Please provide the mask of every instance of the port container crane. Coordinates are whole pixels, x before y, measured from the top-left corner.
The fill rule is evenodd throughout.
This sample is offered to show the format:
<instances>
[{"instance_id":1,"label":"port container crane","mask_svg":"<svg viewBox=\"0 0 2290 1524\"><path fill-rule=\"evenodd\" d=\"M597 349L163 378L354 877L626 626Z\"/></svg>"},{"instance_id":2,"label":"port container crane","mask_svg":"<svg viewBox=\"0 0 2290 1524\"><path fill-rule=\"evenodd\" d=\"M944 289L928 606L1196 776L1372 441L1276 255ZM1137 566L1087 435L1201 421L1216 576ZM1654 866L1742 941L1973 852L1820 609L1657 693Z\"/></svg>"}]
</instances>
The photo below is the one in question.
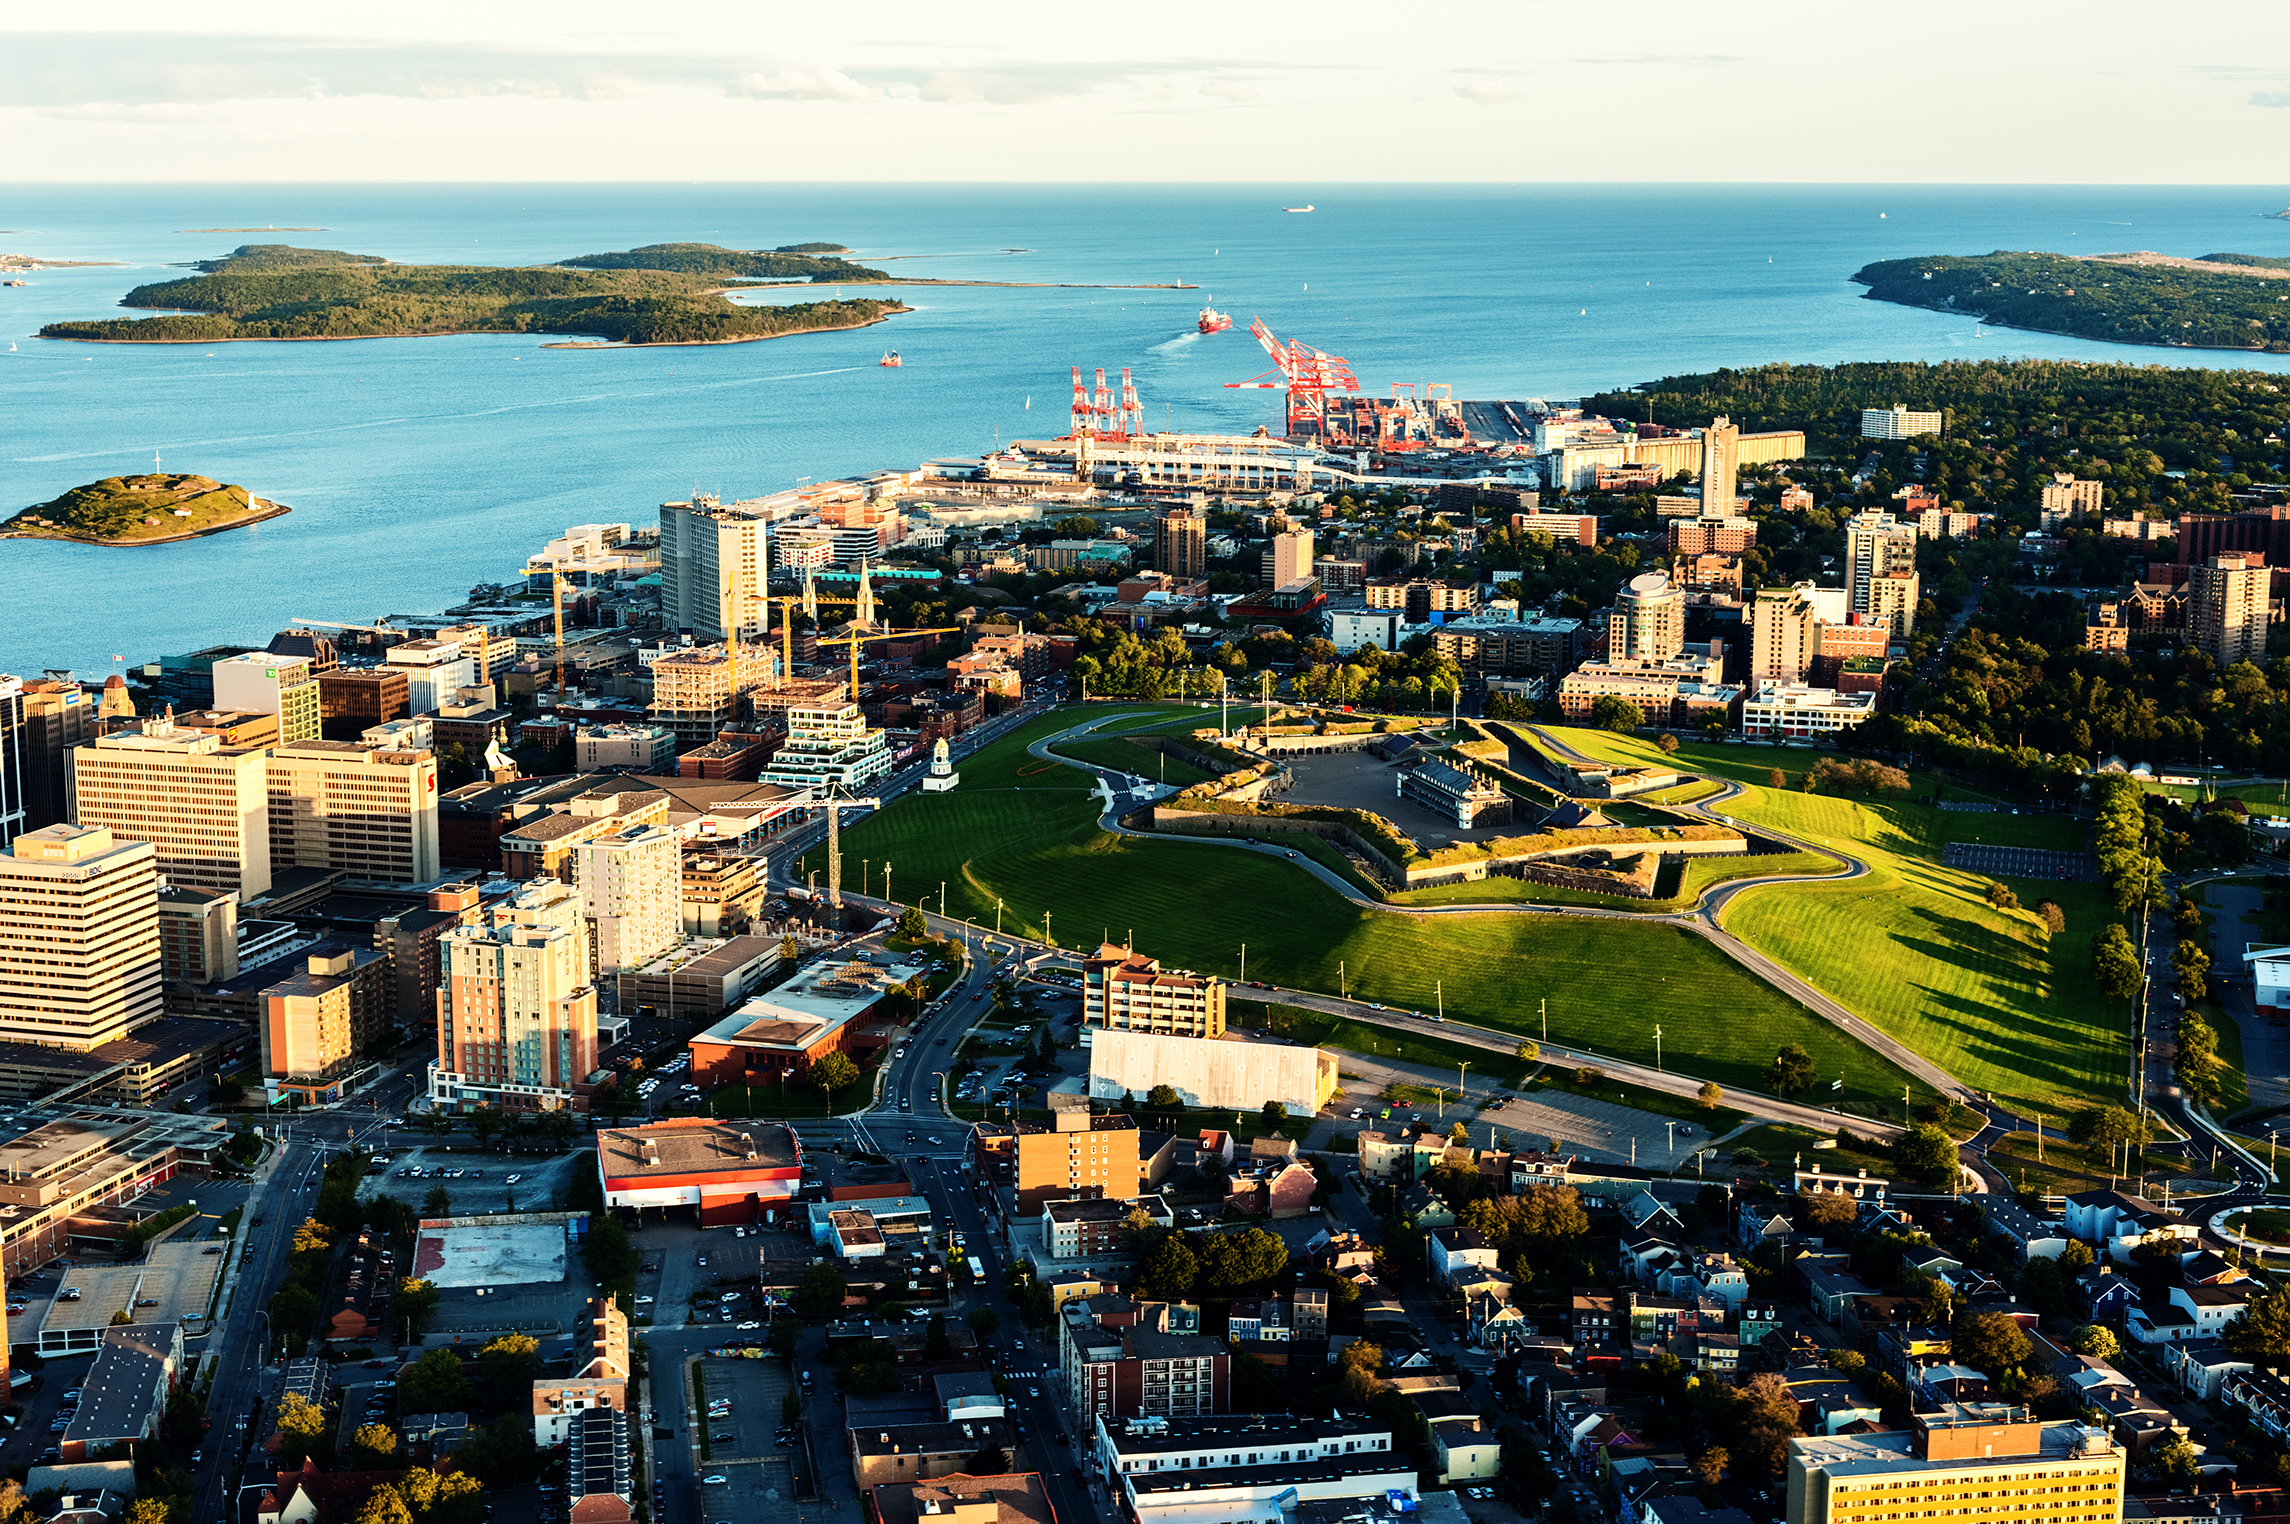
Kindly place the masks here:
<instances>
[{"instance_id":1,"label":"port container crane","mask_svg":"<svg viewBox=\"0 0 2290 1524\"><path fill-rule=\"evenodd\" d=\"M1357 393L1361 387L1347 360L1295 340L1280 341L1260 318L1252 318L1250 331L1273 362L1276 369L1242 383L1225 383L1228 389L1286 389L1286 433L1291 437L1314 437L1330 443L1350 443L1349 429L1331 423L1327 400L1330 393Z\"/></svg>"}]
</instances>

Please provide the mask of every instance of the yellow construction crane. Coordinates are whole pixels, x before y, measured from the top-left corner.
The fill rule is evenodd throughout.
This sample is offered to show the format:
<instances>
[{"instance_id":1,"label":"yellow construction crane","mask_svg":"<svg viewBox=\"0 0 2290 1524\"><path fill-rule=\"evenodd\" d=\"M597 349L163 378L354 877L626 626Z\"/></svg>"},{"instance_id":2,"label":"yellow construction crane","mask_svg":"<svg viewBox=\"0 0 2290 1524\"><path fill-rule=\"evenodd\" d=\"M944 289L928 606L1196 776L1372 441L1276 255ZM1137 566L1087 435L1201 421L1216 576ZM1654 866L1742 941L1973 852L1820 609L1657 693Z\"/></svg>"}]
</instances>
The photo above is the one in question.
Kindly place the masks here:
<instances>
[{"instance_id":1,"label":"yellow construction crane","mask_svg":"<svg viewBox=\"0 0 2290 1524\"><path fill-rule=\"evenodd\" d=\"M850 699L856 703L859 690L859 650L863 644L887 640L911 638L915 636L942 633L961 633L961 627L934 627L934 628L893 631L864 635L849 635L820 640L816 643L822 647L840 644L850 646Z\"/></svg>"}]
</instances>

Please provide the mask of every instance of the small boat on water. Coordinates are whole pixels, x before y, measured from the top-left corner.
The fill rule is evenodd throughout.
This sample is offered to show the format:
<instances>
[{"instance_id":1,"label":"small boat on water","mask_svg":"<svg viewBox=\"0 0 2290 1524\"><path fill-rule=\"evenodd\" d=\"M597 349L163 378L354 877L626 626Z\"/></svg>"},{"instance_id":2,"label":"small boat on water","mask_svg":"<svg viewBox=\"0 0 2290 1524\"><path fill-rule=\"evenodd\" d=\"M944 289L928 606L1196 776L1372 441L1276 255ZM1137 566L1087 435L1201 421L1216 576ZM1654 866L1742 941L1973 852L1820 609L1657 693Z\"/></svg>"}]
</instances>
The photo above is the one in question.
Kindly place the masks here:
<instances>
[{"instance_id":1,"label":"small boat on water","mask_svg":"<svg viewBox=\"0 0 2290 1524\"><path fill-rule=\"evenodd\" d=\"M1198 332L1204 335L1226 330L1231 327L1232 320L1229 314L1216 311L1212 306L1205 305L1200 311L1197 322Z\"/></svg>"},{"instance_id":2,"label":"small boat on water","mask_svg":"<svg viewBox=\"0 0 2290 1524\"><path fill-rule=\"evenodd\" d=\"M898 352L894 350L885 353L879 362L881 367L897 368L902 366L903 362Z\"/></svg>"},{"instance_id":3,"label":"small boat on water","mask_svg":"<svg viewBox=\"0 0 2290 1524\"><path fill-rule=\"evenodd\" d=\"M1284 211L1290 213L1312 213L1315 209L1314 204L1306 204L1302 206L1283 207Z\"/></svg>"}]
</instances>

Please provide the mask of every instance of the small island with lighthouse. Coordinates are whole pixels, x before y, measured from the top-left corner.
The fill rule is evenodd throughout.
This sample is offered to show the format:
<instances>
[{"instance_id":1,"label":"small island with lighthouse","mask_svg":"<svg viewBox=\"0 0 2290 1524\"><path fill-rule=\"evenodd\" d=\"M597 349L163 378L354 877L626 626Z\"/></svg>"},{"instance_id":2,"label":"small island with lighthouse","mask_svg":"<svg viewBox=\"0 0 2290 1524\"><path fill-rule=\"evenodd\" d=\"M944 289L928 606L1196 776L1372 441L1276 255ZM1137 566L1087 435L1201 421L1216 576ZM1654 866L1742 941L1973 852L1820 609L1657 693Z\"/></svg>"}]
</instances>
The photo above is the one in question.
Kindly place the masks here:
<instances>
[{"instance_id":1,"label":"small island with lighthouse","mask_svg":"<svg viewBox=\"0 0 2290 1524\"><path fill-rule=\"evenodd\" d=\"M49 502L28 507L0 524L0 538L38 538L108 546L157 544L209 535L243 527L291 512L287 506L259 499L248 489L192 473L156 473L115 477L76 487Z\"/></svg>"}]
</instances>

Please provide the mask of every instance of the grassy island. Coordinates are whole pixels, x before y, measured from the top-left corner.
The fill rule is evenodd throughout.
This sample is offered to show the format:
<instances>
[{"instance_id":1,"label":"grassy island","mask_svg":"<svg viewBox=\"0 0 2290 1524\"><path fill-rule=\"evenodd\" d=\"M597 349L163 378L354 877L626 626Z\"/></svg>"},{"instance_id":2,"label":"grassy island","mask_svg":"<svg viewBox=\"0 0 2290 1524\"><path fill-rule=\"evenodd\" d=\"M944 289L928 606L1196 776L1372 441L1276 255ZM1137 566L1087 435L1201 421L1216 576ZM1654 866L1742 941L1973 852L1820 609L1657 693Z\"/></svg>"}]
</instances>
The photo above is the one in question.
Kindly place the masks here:
<instances>
[{"instance_id":1,"label":"grassy island","mask_svg":"<svg viewBox=\"0 0 2290 1524\"><path fill-rule=\"evenodd\" d=\"M1871 263L1852 276L1873 299L1950 312L2004 326L2115 342L2180 347L2290 352L2290 260L2220 252L2189 260L2144 253L2078 257L2000 251L1973 257L1931 256Z\"/></svg>"},{"instance_id":2,"label":"grassy island","mask_svg":"<svg viewBox=\"0 0 2290 1524\"><path fill-rule=\"evenodd\" d=\"M169 473L115 477L77 487L49 502L33 506L0 523L0 538L44 538L102 545L149 544L202 536L245 526L290 512L286 506L255 498L247 488L192 474Z\"/></svg>"},{"instance_id":3,"label":"grassy island","mask_svg":"<svg viewBox=\"0 0 2290 1524\"><path fill-rule=\"evenodd\" d=\"M708 246L661 246L619 254L583 256L592 267L405 266L368 255L276 245L250 245L197 265L198 275L131 289L120 305L139 309L174 309L159 317L68 321L45 325L41 337L84 341L206 343L240 340L333 339L473 333L524 333L590 337L634 345L726 343L865 326L909 309L892 300L853 299L774 306L740 306L725 299L725 269L659 267L682 259L658 250ZM809 279L845 261L776 254L739 257L794 261Z\"/></svg>"}]
</instances>

